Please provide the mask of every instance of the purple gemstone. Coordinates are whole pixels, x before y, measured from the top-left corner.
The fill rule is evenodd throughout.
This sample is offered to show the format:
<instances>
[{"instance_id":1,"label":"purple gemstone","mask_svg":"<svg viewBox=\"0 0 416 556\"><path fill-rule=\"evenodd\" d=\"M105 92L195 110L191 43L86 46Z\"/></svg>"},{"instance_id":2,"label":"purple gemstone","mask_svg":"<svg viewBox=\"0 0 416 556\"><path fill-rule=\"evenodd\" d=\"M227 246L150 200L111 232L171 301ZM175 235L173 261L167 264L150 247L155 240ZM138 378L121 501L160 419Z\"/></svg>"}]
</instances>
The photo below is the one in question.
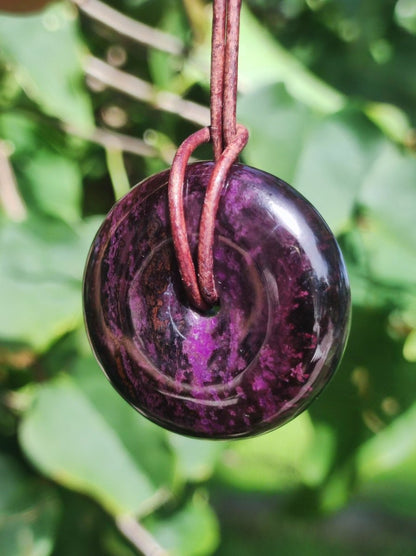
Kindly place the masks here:
<instances>
[{"instance_id":1,"label":"purple gemstone","mask_svg":"<svg viewBox=\"0 0 416 556\"><path fill-rule=\"evenodd\" d=\"M221 303L206 314L199 313L190 306L184 294L174 254L169 222L167 190L169 171L162 172L140 183L112 208L92 244L85 275L84 296L86 325L94 352L108 378L123 397L140 412L153 421L173 431L193 436L212 438L242 437L262 433L283 424L301 412L322 390L332 376L341 357L347 337L350 311L350 296L347 275L339 248L330 230L312 205L287 184L271 175L236 163L232 168L223 191L217 218L214 253L216 281ZM212 161L188 165L185 188L185 204L190 244L195 253L198 227L204 195L213 167Z\"/></svg>"}]
</instances>

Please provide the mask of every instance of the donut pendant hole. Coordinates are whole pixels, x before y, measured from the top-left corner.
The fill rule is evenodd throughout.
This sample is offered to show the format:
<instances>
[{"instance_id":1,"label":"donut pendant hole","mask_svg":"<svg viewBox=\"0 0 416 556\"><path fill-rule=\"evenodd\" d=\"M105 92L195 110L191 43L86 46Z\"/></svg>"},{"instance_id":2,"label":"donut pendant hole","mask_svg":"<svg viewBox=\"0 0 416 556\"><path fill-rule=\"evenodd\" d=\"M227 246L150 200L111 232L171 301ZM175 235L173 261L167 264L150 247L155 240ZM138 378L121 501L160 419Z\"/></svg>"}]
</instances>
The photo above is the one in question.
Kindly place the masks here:
<instances>
[{"instance_id":1,"label":"donut pendant hole","mask_svg":"<svg viewBox=\"0 0 416 556\"><path fill-rule=\"evenodd\" d=\"M161 375L175 380L177 384L192 384L199 369L199 382L206 386L220 384L226 379L231 380L240 374L257 355L266 337L268 317L268 301L262 277L250 257L231 241L219 236L217 244L217 252L220 256L216 260L215 270L220 300L205 311L197 310L189 301L183 287L174 254L172 241L168 239L155 246L138 268L128 287L126 305L129 309L131 337L137 350L143 353ZM184 365L184 361L191 362L194 372L176 372Z\"/></svg>"},{"instance_id":2,"label":"donut pendant hole","mask_svg":"<svg viewBox=\"0 0 416 556\"><path fill-rule=\"evenodd\" d=\"M221 309L221 305L219 299L217 302L210 307L201 313L205 316L208 317L213 317L217 315Z\"/></svg>"}]
</instances>

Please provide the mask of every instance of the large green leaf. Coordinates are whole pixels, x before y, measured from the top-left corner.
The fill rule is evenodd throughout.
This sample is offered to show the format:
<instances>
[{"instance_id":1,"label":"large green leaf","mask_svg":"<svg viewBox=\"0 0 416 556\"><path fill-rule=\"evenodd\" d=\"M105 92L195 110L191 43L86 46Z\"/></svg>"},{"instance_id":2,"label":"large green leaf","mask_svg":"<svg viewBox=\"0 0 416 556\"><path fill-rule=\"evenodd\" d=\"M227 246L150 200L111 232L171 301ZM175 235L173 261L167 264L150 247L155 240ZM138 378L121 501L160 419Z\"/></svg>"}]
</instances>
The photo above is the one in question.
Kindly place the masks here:
<instances>
[{"instance_id":1,"label":"large green leaf","mask_svg":"<svg viewBox=\"0 0 416 556\"><path fill-rule=\"evenodd\" d=\"M26 344L37 350L43 350L54 340L63 334L79 325L82 320L81 295L80 293L83 270L88 249L99 221L95 218L82 223L76 232L62 221L32 218L21 224L4 221L0 224L0 302L3 312L8 317L0 320L0 341L5 342Z\"/></svg>"},{"instance_id":2,"label":"large green leaf","mask_svg":"<svg viewBox=\"0 0 416 556\"><path fill-rule=\"evenodd\" d=\"M70 222L75 222L80 218L81 208L82 186L81 174L78 164L67 158L51 152L45 149L37 152L26 165L24 169L25 178L29 186L29 195L32 207Z\"/></svg>"},{"instance_id":3,"label":"large green leaf","mask_svg":"<svg viewBox=\"0 0 416 556\"><path fill-rule=\"evenodd\" d=\"M22 196L29 211L38 213L47 214L60 218L68 222L77 222L81 215L82 187L82 178L80 166L74 155L74 151L69 149L62 132L56 131L52 134L46 125L37 125L36 118L21 111L14 110L0 115L0 134L4 140L8 142L12 151L11 161Z\"/></svg>"},{"instance_id":4,"label":"large green leaf","mask_svg":"<svg viewBox=\"0 0 416 556\"><path fill-rule=\"evenodd\" d=\"M86 357L79 357L70 369L71 375L95 409L105 421L108 426L115 431L124 449L128 451L137 466L142 469L155 487L169 489L173 481L174 467L174 456L167 441L167 436L164 430L137 413L112 387L94 358L90 355ZM183 477L184 471L179 466L178 473Z\"/></svg>"},{"instance_id":5,"label":"large green leaf","mask_svg":"<svg viewBox=\"0 0 416 556\"><path fill-rule=\"evenodd\" d=\"M362 186L363 178L371 166L376 155L380 149L382 138L380 134L360 113L347 111L321 119L308 136L303 148L301 142L299 146L301 152L293 181L293 185L303 193L319 210L335 233L339 233L344 227L348 226L352 215L357 196Z\"/></svg>"},{"instance_id":6,"label":"large green leaf","mask_svg":"<svg viewBox=\"0 0 416 556\"><path fill-rule=\"evenodd\" d=\"M360 201L370 212L376 218L392 233L398 243L402 244L416 251L416 229L414 222L416 211L416 160L412 155L402 153L392 144L385 142L371 170L366 177L360 197Z\"/></svg>"},{"instance_id":7,"label":"large green leaf","mask_svg":"<svg viewBox=\"0 0 416 556\"><path fill-rule=\"evenodd\" d=\"M369 217L365 216L363 220L363 226L357 227L342 235L339 239L348 269L351 287L352 296L355 306L379 308L387 307L403 310L410 304L414 307L416 303L416 298L412 271L415 267L415 253L405 245L401 244L382 224ZM416 314L413 307L409 314ZM413 323L409 326L413 327Z\"/></svg>"},{"instance_id":8,"label":"large green leaf","mask_svg":"<svg viewBox=\"0 0 416 556\"><path fill-rule=\"evenodd\" d=\"M153 518L149 521L148 527L151 532L159 542L168 552L172 556L207 556L213 554L219 542L219 530L217 520L213 511L202 494L197 492L187 504L169 517L164 519L157 520Z\"/></svg>"},{"instance_id":9,"label":"large green leaf","mask_svg":"<svg viewBox=\"0 0 416 556\"><path fill-rule=\"evenodd\" d=\"M178 69L182 62L177 57L157 49L149 49L148 56L149 68L151 72L153 84L161 90L166 90L175 91L180 95L186 82L183 78L183 75L178 74ZM158 28L171 35L178 38L188 32L189 22L183 19L177 5L172 4L166 6L162 13L158 24Z\"/></svg>"},{"instance_id":10,"label":"large green leaf","mask_svg":"<svg viewBox=\"0 0 416 556\"><path fill-rule=\"evenodd\" d=\"M117 433L91 403L79 387L70 378L61 378L36 389L32 406L25 415L20 428L20 441L25 454L39 470L52 479L70 488L89 494L95 498L111 512L116 514L125 513L138 514L148 510L152 505L156 490L148 477L128 451Z\"/></svg>"},{"instance_id":11,"label":"large green leaf","mask_svg":"<svg viewBox=\"0 0 416 556\"><path fill-rule=\"evenodd\" d=\"M240 66L240 84L247 90L252 90L260 86L276 82L283 82L293 97L310 106L326 112L333 112L341 109L345 102L343 95L321 80L307 69L298 59L280 45L247 9L243 9L241 20Z\"/></svg>"},{"instance_id":12,"label":"large green leaf","mask_svg":"<svg viewBox=\"0 0 416 556\"><path fill-rule=\"evenodd\" d=\"M9 62L14 64L17 77L27 94L37 101L44 112L87 130L92 124L92 116L90 104L82 85L81 44L77 33L74 10L68 4L58 3L39 14L22 17L0 14L0 47L3 57L7 56Z\"/></svg>"},{"instance_id":13,"label":"large green leaf","mask_svg":"<svg viewBox=\"0 0 416 556\"><path fill-rule=\"evenodd\" d=\"M350 337L342 363L337 373L323 394L309 407L314 423L324 423L332 429L336 440L336 448L332 471L342 471L347 462L354 466L354 458L358 450L373 434L393 421L412 404L414 397L413 393L416 386L416 377L414 366L404 360L402 350L404 341L392 337L388 323L388 309L354 307Z\"/></svg>"},{"instance_id":14,"label":"large green leaf","mask_svg":"<svg viewBox=\"0 0 416 556\"><path fill-rule=\"evenodd\" d=\"M398 23L404 28L410 32L416 33L416 6L413 0L398 0L395 7L395 17Z\"/></svg>"},{"instance_id":15,"label":"large green leaf","mask_svg":"<svg viewBox=\"0 0 416 556\"><path fill-rule=\"evenodd\" d=\"M392 288L396 288L396 301L399 306L403 301L403 296L407 290L413 292L413 296L416 296L416 250L410 243L412 232L409 230L409 237L399 236L393 232L387 221L373 218L368 216L363 230L361 230L361 239L363 247L366 251L368 266L368 276L370 280L388 285ZM400 296L400 290L404 292Z\"/></svg>"},{"instance_id":16,"label":"large green leaf","mask_svg":"<svg viewBox=\"0 0 416 556\"><path fill-rule=\"evenodd\" d=\"M200 481L208 479L213 472L218 459L223 451L226 447L227 443L217 441L213 442L185 437L174 433L169 433L169 442L173 449L177 459L178 473L183 477L191 481Z\"/></svg>"},{"instance_id":17,"label":"large green leaf","mask_svg":"<svg viewBox=\"0 0 416 556\"><path fill-rule=\"evenodd\" d=\"M8 141L14 152L17 152L23 156L30 157L36 150L39 146L39 138L38 134L39 130L35 120L30 118L23 114L16 111L8 111L0 114L0 131L2 138Z\"/></svg>"},{"instance_id":18,"label":"large green leaf","mask_svg":"<svg viewBox=\"0 0 416 556\"><path fill-rule=\"evenodd\" d=\"M244 151L244 158L251 165L273 174L288 182L292 182L305 140L312 125L316 120L316 115L305 105L293 99L282 85L278 84L256 90L242 97L239 106L239 117L242 123L247 126L250 132L250 140Z\"/></svg>"},{"instance_id":19,"label":"large green leaf","mask_svg":"<svg viewBox=\"0 0 416 556\"><path fill-rule=\"evenodd\" d=\"M359 453L358 462L358 467L362 480L372 480L378 477L385 477L390 476L403 481L416 479L416 404L414 404L394 422L382 430L364 445Z\"/></svg>"},{"instance_id":20,"label":"large green leaf","mask_svg":"<svg viewBox=\"0 0 416 556\"><path fill-rule=\"evenodd\" d=\"M376 155L362 179L362 186L357 194L358 216L355 221L356 226L341 238L341 243L344 249L351 276L353 298L356 303L363 305L368 304L381 306L388 303L402 309L411 302L414 306L416 295L416 235L414 223L414 215L416 211L416 161L410 153L402 152L391 143L383 139L375 151Z\"/></svg>"},{"instance_id":21,"label":"large green leaf","mask_svg":"<svg viewBox=\"0 0 416 556\"><path fill-rule=\"evenodd\" d=\"M355 206L366 175L370 172L383 147L390 144L361 112L356 110L349 110L323 117L289 95L282 85L273 85L253 91L242 98L238 108L241 120L250 130L250 140L242 155L249 164L271 173L289 182L309 199L321 213L336 234L350 225Z\"/></svg>"},{"instance_id":22,"label":"large green leaf","mask_svg":"<svg viewBox=\"0 0 416 556\"><path fill-rule=\"evenodd\" d=\"M1 487L0 508L0 553L4 555L17 556L47 556L51 554L54 546L57 524L60 512L59 502L53 489L40 481L32 478L23 470L18 462L8 456L0 455L0 483Z\"/></svg>"},{"instance_id":23,"label":"large green leaf","mask_svg":"<svg viewBox=\"0 0 416 556\"><path fill-rule=\"evenodd\" d=\"M244 157L247 162L282 178L298 189L316 206L336 234L350 227L357 203L362 204L379 223L393 234L391 241L399 247L416 249L416 230L413 222L416 211L416 160L409 154L403 154L359 111L352 109L320 118L306 106L290 96L281 85L274 85L256 90L242 98L239 106L241 121L250 129L250 140L244 152ZM403 257L404 264L412 257Z\"/></svg>"},{"instance_id":24,"label":"large green leaf","mask_svg":"<svg viewBox=\"0 0 416 556\"><path fill-rule=\"evenodd\" d=\"M241 14L241 33L239 61L239 89L245 93L253 92L257 89L276 83L283 84L294 98L308 106L326 113L332 113L342 108L346 102L346 98L338 91L317 77L289 51L283 47L257 19L243 3ZM195 70L200 73L199 80L205 80L208 72L211 43L210 45L209 19L206 24L205 42L198 50L192 59L193 67L187 70L195 76ZM259 109L261 105L255 105L253 112ZM203 67L204 73L200 72Z\"/></svg>"},{"instance_id":25,"label":"large green leaf","mask_svg":"<svg viewBox=\"0 0 416 556\"><path fill-rule=\"evenodd\" d=\"M416 480L416 405L413 406L388 427L381 431L363 446L359 452L357 461L360 478L363 483L361 489L362 494L377 500L379 504L392 509L396 512L406 514L413 517L416 510L416 493L413 486Z\"/></svg>"},{"instance_id":26,"label":"large green leaf","mask_svg":"<svg viewBox=\"0 0 416 556\"><path fill-rule=\"evenodd\" d=\"M304 483L314 483L322 479L331 457L331 446L326 442L320 442L320 454L315 453L318 444L315 437L315 432L307 413L305 413L276 431L251 439L243 440L229 445L223 455L222 462L218 469L219 478L241 489L254 490L286 490ZM324 435L319 435L321 441Z\"/></svg>"}]
</instances>

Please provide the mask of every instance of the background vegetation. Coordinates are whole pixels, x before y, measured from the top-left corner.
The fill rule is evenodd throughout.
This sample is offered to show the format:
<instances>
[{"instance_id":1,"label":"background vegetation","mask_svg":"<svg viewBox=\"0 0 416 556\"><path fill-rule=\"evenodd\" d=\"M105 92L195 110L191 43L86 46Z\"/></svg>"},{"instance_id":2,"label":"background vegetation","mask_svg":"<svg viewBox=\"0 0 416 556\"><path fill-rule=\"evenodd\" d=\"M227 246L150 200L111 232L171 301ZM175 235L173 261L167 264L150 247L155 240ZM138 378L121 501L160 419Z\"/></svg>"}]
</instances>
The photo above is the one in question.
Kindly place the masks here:
<instances>
[{"instance_id":1,"label":"background vegetation","mask_svg":"<svg viewBox=\"0 0 416 556\"><path fill-rule=\"evenodd\" d=\"M177 556L229 555L415 555L416 473L416 133L416 3L412 0L247 0L243 3L239 119L250 128L251 138L243 157L245 162L271 172L292 183L316 205L337 234L350 271L354 308L348 351L334 380L310 411L278 431L250 440L214 443L186 439L164 431L144 420L113 392L92 356L84 334L80 293L84 261L90 243L107 209L132 185L168 165L177 144L207 120L210 6L205 0L107 0L120 13L110 13L96 0L58 2L30 15L0 14L0 442L0 553L9 556L131 556L158 544ZM138 29L134 21L151 27Z\"/></svg>"}]
</instances>

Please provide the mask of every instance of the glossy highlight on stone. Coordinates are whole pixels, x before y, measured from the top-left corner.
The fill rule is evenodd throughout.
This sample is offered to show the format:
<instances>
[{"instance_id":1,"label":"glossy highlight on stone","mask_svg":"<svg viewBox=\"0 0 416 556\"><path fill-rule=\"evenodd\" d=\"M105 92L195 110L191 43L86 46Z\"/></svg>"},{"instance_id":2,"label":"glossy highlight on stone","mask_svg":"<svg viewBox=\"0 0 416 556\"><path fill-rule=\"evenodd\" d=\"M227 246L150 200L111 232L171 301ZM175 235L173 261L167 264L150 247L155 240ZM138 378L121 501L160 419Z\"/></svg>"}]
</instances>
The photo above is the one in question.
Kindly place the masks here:
<instances>
[{"instance_id":1,"label":"glossy highlight on stone","mask_svg":"<svg viewBox=\"0 0 416 556\"><path fill-rule=\"evenodd\" d=\"M350 306L348 278L339 248L330 230L312 205L286 183L264 172L239 164L233 164L222 194L216 224L214 270L221 303L203 315L187 303L174 254L169 222L167 187L169 171L162 172L140 183L113 207L97 234L90 251L84 279L85 321L93 350L109 380L122 396L143 415L172 431L188 435L215 439L244 437L261 433L280 426L304 410L330 380L341 358L348 333ZM204 195L214 163L200 162L188 166L185 187L185 208L191 249L196 252L198 227Z\"/></svg>"}]
</instances>

